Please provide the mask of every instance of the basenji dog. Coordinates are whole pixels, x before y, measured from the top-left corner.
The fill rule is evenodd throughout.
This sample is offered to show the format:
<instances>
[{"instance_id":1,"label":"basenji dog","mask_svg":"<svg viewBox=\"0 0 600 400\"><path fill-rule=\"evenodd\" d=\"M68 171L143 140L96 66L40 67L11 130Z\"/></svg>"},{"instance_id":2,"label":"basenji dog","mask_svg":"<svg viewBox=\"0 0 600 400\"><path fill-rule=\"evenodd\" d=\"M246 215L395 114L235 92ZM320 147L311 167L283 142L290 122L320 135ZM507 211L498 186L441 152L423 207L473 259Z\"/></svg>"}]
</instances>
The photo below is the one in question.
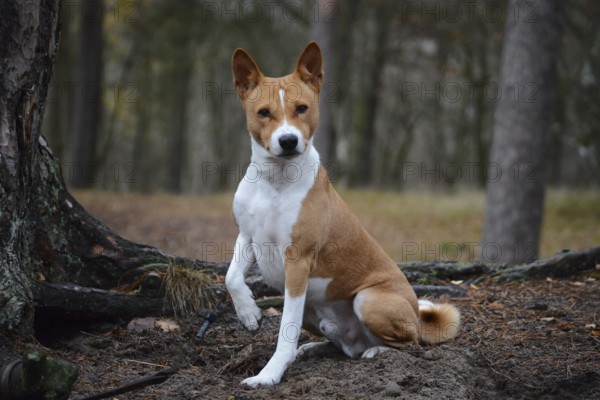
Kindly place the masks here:
<instances>
[{"instance_id":1,"label":"basenji dog","mask_svg":"<svg viewBox=\"0 0 600 400\"><path fill-rule=\"evenodd\" d=\"M235 194L233 205L234 217L240 231L236 241L233 258L226 276L226 284L239 319L248 330L258 330L261 313L244 278L250 267L257 263L266 284L284 293L284 305L275 353L258 375L243 380L242 384L254 387L279 383L286 369L300 355L322 347L334 345L349 357L370 357L389 348L420 342L437 343L456 337L461 316L455 306L419 300L401 270L368 233L334 189L312 142L319 118L318 96L324 79L321 49L315 42L310 42L302 52L292 74L278 78L265 77L250 55L242 49L235 50L232 60L234 83L246 116L252 151L251 163ZM302 327L314 334L326 337L329 341L305 344L298 349L298 339Z\"/></svg>"}]
</instances>

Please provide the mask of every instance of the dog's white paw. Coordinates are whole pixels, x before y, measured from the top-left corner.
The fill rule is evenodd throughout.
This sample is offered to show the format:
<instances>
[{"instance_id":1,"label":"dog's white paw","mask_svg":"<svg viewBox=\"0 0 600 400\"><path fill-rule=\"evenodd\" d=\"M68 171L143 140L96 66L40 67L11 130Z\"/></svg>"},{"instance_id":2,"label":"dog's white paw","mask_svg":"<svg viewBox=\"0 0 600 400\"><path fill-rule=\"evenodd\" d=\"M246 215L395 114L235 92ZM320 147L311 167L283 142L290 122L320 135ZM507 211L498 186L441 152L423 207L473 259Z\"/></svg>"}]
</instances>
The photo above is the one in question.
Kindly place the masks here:
<instances>
[{"instance_id":1,"label":"dog's white paw","mask_svg":"<svg viewBox=\"0 0 600 400\"><path fill-rule=\"evenodd\" d=\"M390 347L382 346L375 346L366 350L362 353L361 358L366 359L370 359L380 354L388 351L392 349Z\"/></svg>"},{"instance_id":2,"label":"dog's white paw","mask_svg":"<svg viewBox=\"0 0 600 400\"><path fill-rule=\"evenodd\" d=\"M326 341L324 342L312 342L301 345L298 349L296 355L298 358L318 356L328 355L338 353L339 351L330 341Z\"/></svg>"},{"instance_id":3,"label":"dog's white paw","mask_svg":"<svg viewBox=\"0 0 600 400\"><path fill-rule=\"evenodd\" d=\"M256 304L253 299L252 301L245 302L236 307L236 311L238 318L246 328L250 331L256 331L259 327L259 322L262 316L261 310Z\"/></svg>"},{"instance_id":4,"label":"dog's white paw","mask_svg":"<svg viewBox=\"0 0 600 400\"><path fill-rule=\"evenodd\" d=\"M297 350L296 356L299 358L304 356L308 356L312 354L325 344L326 342L310 342L304 344L300 346Z\"/></svg>"},{"instance_id":5,"label":"dog's white paw","mask_svg":"<svg viewBox=\"0 0 600 400\"><path fill-rule=\"evenodd\" d=\"M259 374L259 375L245 379L241 383L242 385L246 385L253 388L256 388L261 385L266 386L272 386L279 383L281 378L276 376L271 376L264 374Z\"/></svg>"}]
</instances>

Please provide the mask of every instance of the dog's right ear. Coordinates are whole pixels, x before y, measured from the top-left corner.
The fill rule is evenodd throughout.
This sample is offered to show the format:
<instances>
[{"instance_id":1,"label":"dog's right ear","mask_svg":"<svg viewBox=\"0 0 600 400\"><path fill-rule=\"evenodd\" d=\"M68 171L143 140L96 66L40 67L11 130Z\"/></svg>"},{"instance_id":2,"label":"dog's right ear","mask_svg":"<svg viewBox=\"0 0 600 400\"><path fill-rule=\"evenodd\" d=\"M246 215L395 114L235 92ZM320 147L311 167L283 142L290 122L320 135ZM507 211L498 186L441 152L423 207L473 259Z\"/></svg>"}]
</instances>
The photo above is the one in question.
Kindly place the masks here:
<instances>
[{"instance_id":1,"label":"dog's right ear","mask_svg":"<svg viewBox=\"0 0 600 400\"><path fill-rule=\"evenodd\" d=\"M263 76L257 65L249 54L244 49L239 48L235 50L232 59L232 70L236 89L241 99L245 99L249 91L255 88L259 83Z\"/></svg>"}]
</instances>

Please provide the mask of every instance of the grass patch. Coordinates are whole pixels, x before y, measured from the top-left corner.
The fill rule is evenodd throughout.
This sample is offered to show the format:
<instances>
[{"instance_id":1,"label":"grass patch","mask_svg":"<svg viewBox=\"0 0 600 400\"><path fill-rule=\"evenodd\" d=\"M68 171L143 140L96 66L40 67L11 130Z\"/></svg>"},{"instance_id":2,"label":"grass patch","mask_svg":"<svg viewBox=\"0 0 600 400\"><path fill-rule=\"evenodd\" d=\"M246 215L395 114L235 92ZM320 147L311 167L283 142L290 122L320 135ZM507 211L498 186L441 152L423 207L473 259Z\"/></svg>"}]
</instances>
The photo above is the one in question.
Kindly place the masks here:
<instances>
[{"instance_id":1,"label":"grass patch","mask_svg":"<svg viewBox=\"0 0 600 400\"><path fill-rule=\"evenodd\" d=\"M547 197L541 239L541 253L546 256L551 255L564 248L581 249L600 245L600 191L579 191L562 189L550 191Z\"/></svg>"},{"instance_id":2,"label":"grass patch","mask_svg":"<svg viewBox=\"0 0 600 400\"><path fill-rule=\"evenodd\" d=\"M417 262L446 259L467 262L477 258L485 205L485 194L481 191L465 191L452 194L405 192L401 193L364 190L338 189L341 195L369 232L396 261ZM231 259L237 230L231 212L233 193L202 196L176 196L161 194L118 194L94 191L74 193L84 206L101 220L129 239L155 246L171 254L219 262ZM600 191L586 190L554 190L547 192L541 240L540 257L548 257L565 248L580 249L600 245Z\"/></svg>"},{"instance_id":3,"label":"grass patch","mask_svg":"<svg viewBox=\"0 0 600 400\"><path fill-rule=\"evenodd\" d=\"M340 194L359 217L367 229L390 255L396 260L410 262L421 262L439 259L446 259L464 262L477 258L483 223L485 204L485 193L481 191L466 191L454 194L422 193L410 192L404 193L347 190L341 189ZM579 191L550 189L547 193L541 239L540 257L546 258L565 248L580 249L600 245L600 191L588 190Z\"/></svg>"},{"instance_id":4,"label":"grass patch","mask_svg":"<svg viewBox=\"0 0 600 400\"><path fill-rule=\"evenodd\" d=\"M215 280L212 273L193 269L187 267L173 262L167 270L166 275L164 280L166 297L172 305L177 316L188 316L197 313L203 309L211 309L217 304L218 299L212 287Z\"/></svg>"}]
</instances>

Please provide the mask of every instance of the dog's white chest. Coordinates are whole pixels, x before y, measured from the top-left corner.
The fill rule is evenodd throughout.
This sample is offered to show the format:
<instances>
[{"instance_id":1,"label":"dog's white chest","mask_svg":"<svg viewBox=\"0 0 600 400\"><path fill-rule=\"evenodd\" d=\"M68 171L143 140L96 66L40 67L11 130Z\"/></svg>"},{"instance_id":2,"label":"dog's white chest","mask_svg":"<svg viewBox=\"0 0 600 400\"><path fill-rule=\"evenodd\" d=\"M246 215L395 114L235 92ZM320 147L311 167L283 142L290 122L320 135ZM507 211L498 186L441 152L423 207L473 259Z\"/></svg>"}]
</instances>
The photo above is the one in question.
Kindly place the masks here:
<instances>
[{"instance_id":1,"label":"dog's white chest","mask_svg":"<svg viewBox=\"0 0 600 400\"><path fill-rule=\"evenodd\" d=\"M285 175L285 168L275 171L271 169L264 179L256 181L256 171L248 171L246 176L240 183L234 199L233 211L241 232L251 238L251 249L247 249L241 254L253 252L264 279L267 284L283 292L285 279L284 266L284 251L292 242L292 230L298 219L304 200L315 180L315 174L311 169L315 168L314 163L318 163L318 154L314 151L316 158L309 153L305 159L298 161L294 167L303 170L303 176L290 177ZM269 179L273 174L278 175L273 179ZM269 169L278 167L269 165Z\"/></svg>"}]
</instances>

